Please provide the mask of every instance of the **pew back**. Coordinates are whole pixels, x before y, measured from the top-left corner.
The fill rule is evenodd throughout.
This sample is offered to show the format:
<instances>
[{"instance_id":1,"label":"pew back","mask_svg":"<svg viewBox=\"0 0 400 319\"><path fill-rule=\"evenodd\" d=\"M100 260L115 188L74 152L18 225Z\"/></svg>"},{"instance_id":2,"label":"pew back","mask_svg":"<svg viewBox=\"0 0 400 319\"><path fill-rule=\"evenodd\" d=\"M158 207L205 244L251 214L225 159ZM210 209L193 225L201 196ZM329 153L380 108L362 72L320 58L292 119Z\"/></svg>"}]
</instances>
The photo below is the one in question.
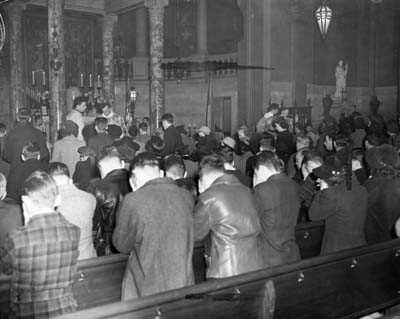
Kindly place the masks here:
<instances>
[{"instance_id":1,"label":"pew back","mask_svg":"<svg viewBox=\"0 0 400 319\"><path fill-rule=\"evenodd\" d=\"M78 308L83 309L103 305L108 303L120 301L121 297L121 284L128 256L120 254L79 261L78 266L79 278L73 286L74 294L78 302ZM324 222L310 222L297 225L295 234L302 258L307 258L319 255L324 231ZM205 278L204 246L200 243L196 243L193 253L193 260L195 279L196 283L204 282ZM0 280L0 309L6 309L8 301L9 277L2 277Z\"/></svg>"},{"instance_id":2,"label":"pew back","mask_svg":"<svg viewBox=\"0 0 400 319\"><path fill-rule=\"evenodd\" d=\"M127 302L121 302L77 312L61 317L65 319L80 318L90 319L109 318L188 318L274 318L355 318L400 303L400 238L390 242L341 252L255 272L159 294Z\"/></svg>"}]
</instances>

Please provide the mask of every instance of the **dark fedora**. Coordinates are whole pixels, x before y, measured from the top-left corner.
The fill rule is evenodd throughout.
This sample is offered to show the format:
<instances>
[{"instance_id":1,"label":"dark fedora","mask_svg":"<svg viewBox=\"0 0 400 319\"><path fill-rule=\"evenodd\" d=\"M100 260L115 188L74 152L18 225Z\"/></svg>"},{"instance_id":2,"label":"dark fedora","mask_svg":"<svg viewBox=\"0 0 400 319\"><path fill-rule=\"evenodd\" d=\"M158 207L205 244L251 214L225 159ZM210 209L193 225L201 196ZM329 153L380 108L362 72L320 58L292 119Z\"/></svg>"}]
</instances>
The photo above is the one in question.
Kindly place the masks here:
<instances>
[{"instance_id":1,"label":"dark fedora","mask_svg":"<svg viewBox=\"0 0 400 319\"><path fill-rule=\"evenodd\" d=\"M322 166L318 167L313 170L313 174L317 177L321 179L327 179L331 177L340 175L343 171L343 165L341 161L337 156L333 155L326 158Z\"/></svg>"},{"instance_id":2,"label":"dark fedora","mask_svg":"<svg viewBox=\"0 0 400 319\"><path fill-rule=\"evenodd\" d=\"M369 168L372 169L380 169L388 166L395 167L399 167L400 163L400 158L394 147L388 144L384 144L379 146L370 148L366 151L365 158Z\"/></svg>"}]
</instances>

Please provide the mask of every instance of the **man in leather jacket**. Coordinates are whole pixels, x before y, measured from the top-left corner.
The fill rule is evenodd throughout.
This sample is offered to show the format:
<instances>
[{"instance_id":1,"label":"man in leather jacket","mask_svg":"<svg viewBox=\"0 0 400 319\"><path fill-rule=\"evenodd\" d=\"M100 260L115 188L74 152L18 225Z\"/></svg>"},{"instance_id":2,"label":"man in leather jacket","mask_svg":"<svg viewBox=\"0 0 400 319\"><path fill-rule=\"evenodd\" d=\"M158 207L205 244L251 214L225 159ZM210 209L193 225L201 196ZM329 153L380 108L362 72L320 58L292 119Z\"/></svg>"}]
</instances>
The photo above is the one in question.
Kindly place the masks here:
<instances>
[{"instance_id":1,"label":"man in leather jacket","mask_svg":"<svg viewBox=\"0 0 400 319\"><path fill-rule=\"evenodd\" d=\"M260 269L262 265L259 249L257 243L257 237L261 230L259 219L256 208L253 202L251 190L240 182L235 176L224 171L224 162L221 156L214 153L203 157L199 164L199 190L201 194L195 210L194 218L195 240L201 240L210 234L211 242L209 257L209 263L206 275L208 279L214 279L228 277Z\"/></svg>"}]
</instances>

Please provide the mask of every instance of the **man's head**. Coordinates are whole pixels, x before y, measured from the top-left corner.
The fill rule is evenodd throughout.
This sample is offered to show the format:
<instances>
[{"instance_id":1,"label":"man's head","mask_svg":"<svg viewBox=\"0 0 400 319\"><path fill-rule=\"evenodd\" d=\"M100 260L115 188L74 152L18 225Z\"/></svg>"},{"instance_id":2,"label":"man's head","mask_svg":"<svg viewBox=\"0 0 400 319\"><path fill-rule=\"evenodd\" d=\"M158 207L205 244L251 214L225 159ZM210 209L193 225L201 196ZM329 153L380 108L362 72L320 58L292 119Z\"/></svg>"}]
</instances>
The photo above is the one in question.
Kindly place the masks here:
<instances>
[{"instance_id":1,"label":"man's head","mask_svg":"<svg viewBox=\"0 0 400 319\"><path fill-rule=\"evenodd\" d=\"M235 170L234 165L234 153L232 149L228 147L223 147L220 152L224 162L224 169L227 170Z\"/></svg>"},{"instance_id":2,"label":"man's head","mask_svg":"<svg viewBox=\"0 0 400 319\"><path fill-rule=\"evenodd\" d=\"M279 105L277 103L273 103L268 107L267 111L273 113L271 114L276 115L279 111Z\"/></svg>"},{"instance_id":3,"label":"man's head","mask_svg":"<svg viewBox=\"0 0 400 319\"><path fill-rule=\"evenodd\" d=\"M374 134L368 134L365 139L365 148L368 149L379 146L382 144L380 137Z\"/></svg>"},{"instance_id":4,"label":"man's head","mask_svg":"<svg viewBox=\"0 0 400 319\"><path fill-rule=\"evenodd\" d=\"M17 119L18 122L29 122L31 119L31 115L28 109L24 108L22 108L18 110Z\"/></svg>"},{"instance_id":5,"label":"man's head","mask_svg":"<svg viewBox=\"0 0 400 319\"><path fill-rule=\"evenodd\" d=\"M146 135L148 130L148 124L144 122L143 122L139 124L139 135Z\"/></svg>"},{"instance_id":6,"label":"man's head","mask_svg":"<svg viewBox=\"0 0 400 319\"><path fill-rule=\"evenodd\" d=\"M83 113L86 109L86 102L87 104L86 98L82 96L79 96L75 98L73 102L73 108L81 113Z\"/></svg>"},{"instance_id":7,"label":"man's head","mask_svg":"<svg viewBox=\"0 0 400 319\"><path fill-rule=\"evenodd\" d=\"M310 137L305 135L299 135L297 136L296 137L296 150L298 151L302 149L309 148L310 148Z\"/></svg>"},{"instance_id":8,"label":"man's head","mask_svg":"<svg viewBox=\"0 0 400 319\"><path fill-rule=\"evenodd\" d=\"M106 132L108 123L108 120L106 118L102 117L97 117L94 122L95 126L95 131L96 129L97 133L102 133Z\"/></svg>"},{"instance_id":9,"label":"man's head","mask_svg":"<svg viewBox=\"0 0 400 319\"><path fill-rule=\"evenodd\" d=\"M111 106L107 103L103 105L101 109L103 114L106 116L109 116L112 112Z\"/></svg>"},{"instance_id":10,"label":"man's head","mask_svg":"<svg viewBox=\"0 0 400 319\"><path fill-rule=\"evenodd\" d=\"M287 118L289 114L289 109L284 107L282 109L281 107L280 113L282 117Z\"/></svg>"},{"instance_id":11,"label":"man's head","mask_svg":"<svg viewBox=\"0 0 400 319\"><path fill-rule=\"evenodd\" d=\"M119 153L116 147L114 146L106 146L97 156L97 165L99 169L101 176L102 180L103 179L107 176L107 174L114 170L124 168L124 161L122 161Z\"/></svg>"},{"instance_id":12,"label":"man's head","mask_svg":"<svg viewBox=\"0 0 400 319\"><path fill-rule=\"evenodd\" d=\"M162 125L164 129L165 130L172 125L173 125L174 120L173 115L169 113L165 113L162 117L161 119L162 123Z\"/></svg>"},{"instance_id":13,"label":"man's head","mask_svg":"<svg viewBox=\"0 0 400 319\"><path fill-rule=\"evenodd\" d=\"M165 176L171 178L175 180L179 179L184 178L186 174L184 161L183 160L180 156L174 155L170 155L164 159L164 168Z\"/></svg>"},{"instance_id":14,"label":"man's head","mask_svg":"<svg viewBox=\"0 0 400 319\"><path fill-rule=\"evenodd\" d=\"M150 181L163 176L163 172L160 168L160 164L154 154L149 152L145 152L136 156L132 161L130 167L130 172L131 176L130 181L131 186L134 191L140 188L145 184Z\"/></svg>"},{"instance_id":15,"label":"man's head","mask_svg":"<svg viewBox=\"0 0 400 319\"><path fill-rule=\"evenodd\" d=\"M58 189L56 184L54 180L51 176L44 172L40 171L35 171L27 178L23 184L22 191L22 202L25 220L25 223L27 223L31 217L38 214L54 212L54 208L59 205L61 199L58 193Z\"/></svg>"},{"instance_id":16,"label":"man's head","mask_svg":"<svg viewBox=\"0 0 400 319\"><path fill-rule=\"evenodd\" d=\"M283 163L276 154L270 151L261 151L256 157L254 168L254 178L253 185L255 186L266 181L273 175L281 173L283 168Z\"/></svg>"},{"instance_id":17,"label":"man's head","mask_svg":"<svg viewBox=\"0 0 400 319\"><path fill-rule=\"evenodd\" d=\"M7 127L4 123L0 123L0 137L3 137L7 135Z\"/></svg>"},{"instance_id":18,"label":"man's head","mask_svg":"<svg viewBox=\"0 0 400 319\"><path fill-rule=\"evenodd\" d=\"M305 180L309 175L315 168L320 167L323 163L323 159L318 152L319 151L314 150L310 150L304 155L301 168L303 176Z\"/></svg>"},{"instance_id":19,"label":"man's head","mask_svg":"<svg viewBox=\"0 0 400 319\"><path fill-rule=\"evenodd\" d=\"M22 161L24 161L24 162L30 159L40 159L40 149L37 143L35 142L31 142L29 141L24 144L22 148L21 155Z\"/></svg>"},{"instance_id":20,"label":"man's head","mask_svg":"<svg viewBox=\"0 0 400 319\"><path fill-rule=\"evenodd\" d=\"M70 120L68 120L60 126L60 133L62 137L70 136L72 135L76 137L78 136L79 129L78 125L74 122Z\"/></svg>"},{"instance_id":21,"label":"man's head","mask_svg":"<svg viewBox=\"0 0 400 319\"><path fill-rule=\"evenodd\" d=\"M7 193L6 191L7 181L5 176L1 173L0 174L0 200L4 199L5 198Z\"/></svg>"},{"instance_id":22,"label":"man's head","mask_svg":"<svg viewBox=\"0 0 400 319\"><path fill-rule=\"evenodd\" d=\"M71 184L72 184L72 181L70 177L70 173L68 168L65 163L57 162L53 162L51 163L50 163L47 170L48 174L52 177L58 186L62 185Z\"/></svg>"},{"instance_id":23,"label":"man's head","mask_svg":"<svg viewBox=\"0 0 400 319\"><path fill-rule=\"evenodd\" d=\"M266 133L264 133L264 135L260 141L259 144L259 151L270 151L275 152L276 149L275 148L276 143L275 138L272 134Z\"/></svg>"},{"instance_id":24,"label":"man's head","mask_svg":"<svg viewBox=\"0 0 400 319\"><path fill-rule=\"evenodd\" d=\"M215 180L225 174L224 164L224 160L222 156L215 153L204 156L199 163L199 192L201 193L207 190L212 184Z\"/></svg>"}]
</instances>

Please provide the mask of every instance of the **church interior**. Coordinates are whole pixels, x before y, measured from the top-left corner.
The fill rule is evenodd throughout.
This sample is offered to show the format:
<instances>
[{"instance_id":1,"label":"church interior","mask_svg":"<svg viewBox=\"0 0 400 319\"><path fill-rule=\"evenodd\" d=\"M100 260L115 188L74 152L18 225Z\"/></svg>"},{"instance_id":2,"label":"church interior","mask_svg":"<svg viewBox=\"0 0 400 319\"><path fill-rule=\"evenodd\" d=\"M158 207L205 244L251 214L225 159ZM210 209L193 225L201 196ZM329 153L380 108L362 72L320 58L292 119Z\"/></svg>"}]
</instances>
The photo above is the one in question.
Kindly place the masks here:
<instances>
[{"instance_id":1,"label":"church interior","mask_svg":"<svg viewBox=\"0 0 400 319\"><path fill-rule=\"evenodd\" d=\"M163 30L150 29L149 5L160 5L155 1L66 0L63 15L63 41L51 50L52 30L61 26L49 22L47 0L13 1L3 2L0 8L7 27L5 46L0 53L0 100L1 120L10 123L15 119L15 110L22 106L40 109L42 93L57 91L60 95L57 108L61 118L71 109L73 96L92 92L110 97L117 113L124 114L130 87L135 87L138 97L135 108L135 117L142 118L155 111L151 101L151 39L155 39L153 32L159 32L162 40L155 54L159 63L170 64L172 68L163 69L158 82L162 83L162 92L159 97L162 111L175 114L178 124L190 124L198 127L205 123L210 70L190 69L185 62L212 62L225 63L225 68L213 69L211 125L231 134L243 123L253 127L271 102L307 113L313 123L317 123L322 113L322 97L335 92L335 68L340 60L349 66L346 91L335 99L333 114L337 117L343 112L348 114L355 110L364 114L368 114L368 102L375 94L381 102L381 112L388 118L397 116L399 100L399 0L372 1L368 0L347 1L343 0L331 0L332 19L323 37L314 14L322 1L273 0L247 1L222 0L214 1L174 0L160 1L162 8L155 14ZM59 84L51 79L49 73L60 72L62 80ZM60 71L54 71L54 60L60 60ZM228 67L230 62L249 68ZM267 67L271 70L252 69L248 67ZM52 113L43 109L45 116ZM47 102L49 108L54 102Z\"/></svg>"},{"instance_id":2,"label":"church interior","mask_svg":"<svg viewBox=\"0 0 400 319\"><path fill-rule=\"evenodd\" d=\"M63 318L150 318L231 318L283 319L290 318L400 318L400 63L400 0L0 0L0 223L0 248L0 319L14 313L17 306L20 313L56 313ZM37 238L25 236L27 247L33 242L38 246L24 250L9 243L23 227L42 214L62 215L59 193L45 210L32 198L43 191L39 182L28 188L31 175L45 170L55 193L69 187L90 197L92 206L87 226L63 220L75 237L54 250L68 250L66 256L39 262L53 252L40 243L49 224ZM5 236L2 206L9 194L4 185L23 173L17 169L31 159L46 168L31 171L19 183L13 203L24 218ZM3 155L17 144L15 136L29 126L30 132L43 132L13 149L16 160L9 160ZM82 237L78 227L86 228L91 256L79 259ZM65 286L34 290L34 274L46 284L56 277ZM68 139L75 141L73 159L69 150L55 160L55 149ZM172 157L181 169L179 179L167 175L166 163ZM78 211L85 202L73 195L65 208ZM5 268L7 261L20 258L30 266ZM83 186L74 180L78 170L88 183ZM168 139L179 145L163 155ZM103 139L95 151L89 143L101 135ZM327 236L342 237L328 249ZM54 275L62 262L68 263L62 275ZM55 163L69 174L50 172ZM32 159L24 156L28 146L34 148ZM240 239L235 236L245 228L253 228ZM228 188L209 196L221 183ZM108 118L103 106L110 106L112 117ZM223 216L212 225L211 221L219 212ZM83 130L92 124L90 134L83 136ZM120 130L112 137L110 125ZM61 242L56 235L49 245ZM104 206L112 212L105 219ZM285 209L291 213L282 223ZM103 187L107 195L95 193ZM66 160L73 162L69 173ZM110 124L115 118L123 124ZM53 195L48 191L41 201Z\"/></svg>"}]
</instances>

